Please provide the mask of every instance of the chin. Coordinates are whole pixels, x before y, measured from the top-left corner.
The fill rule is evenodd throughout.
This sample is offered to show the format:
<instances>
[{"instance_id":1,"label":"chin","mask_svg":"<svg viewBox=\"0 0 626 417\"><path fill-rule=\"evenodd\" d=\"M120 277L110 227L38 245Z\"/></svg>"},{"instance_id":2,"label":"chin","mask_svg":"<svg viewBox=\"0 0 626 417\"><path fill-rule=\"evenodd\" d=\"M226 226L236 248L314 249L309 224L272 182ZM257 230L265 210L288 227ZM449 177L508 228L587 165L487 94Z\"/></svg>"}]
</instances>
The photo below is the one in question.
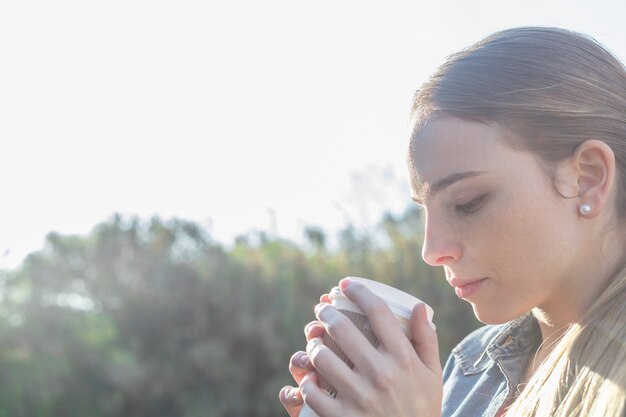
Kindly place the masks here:
<instances>
[{"instance_id":1,"label":"chin","mask_svg":"<svg viewBox=\"0 0 626 417\"><path fill-rule=\"evenodd\" d=\"M522 314L515 314L509 311L502 311L502 309L492 308L485 308L476 304L472 304L473 311L475 316L481 323L490 325L494 325L503 324L508 322L520 316Z\"/></svg>"}]
</instances>

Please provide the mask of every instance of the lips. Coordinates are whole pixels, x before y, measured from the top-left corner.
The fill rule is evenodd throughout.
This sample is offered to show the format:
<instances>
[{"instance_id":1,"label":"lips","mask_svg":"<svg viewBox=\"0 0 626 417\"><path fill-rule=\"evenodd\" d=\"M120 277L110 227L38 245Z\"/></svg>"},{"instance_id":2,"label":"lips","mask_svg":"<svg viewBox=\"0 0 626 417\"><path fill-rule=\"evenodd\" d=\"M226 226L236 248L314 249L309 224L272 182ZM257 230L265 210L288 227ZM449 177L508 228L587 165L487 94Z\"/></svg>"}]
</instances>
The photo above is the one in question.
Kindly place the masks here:
<instances>
[{"instance_id":1,"label":"lips","mask_svg":"<svg viewBox=\"0 0 626 417\"><path fill-rule=\"evenodd\" d=\"M468 298L479 290L483 282L487 280L487 278L469 279L455 277L449 281L450 285L454 287L456 295L460 298Z\"/></svg>"}]
</instances>

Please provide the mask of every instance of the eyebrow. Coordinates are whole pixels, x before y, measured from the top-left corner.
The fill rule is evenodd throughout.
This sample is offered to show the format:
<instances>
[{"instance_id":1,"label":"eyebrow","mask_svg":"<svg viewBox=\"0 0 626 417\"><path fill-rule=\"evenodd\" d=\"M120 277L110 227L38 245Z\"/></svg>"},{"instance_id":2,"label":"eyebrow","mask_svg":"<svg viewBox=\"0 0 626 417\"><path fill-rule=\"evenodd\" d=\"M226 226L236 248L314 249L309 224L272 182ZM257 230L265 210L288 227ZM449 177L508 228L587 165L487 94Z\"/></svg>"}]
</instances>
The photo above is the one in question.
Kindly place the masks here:
<instances>
[{"instance_id":1,"label":"eyebrow","mask_svg":"<svg viewBox=\"0 0 626 417\"><path fill-rule=\"evenodd\" d=\"M424 194L429 194L431 197L443 190L449 187L455 183L459 181L477 176L488 172L490 171L466 171L464 172L454 173L447 176L422 190L419 194L420 198L416 197L412 197L412 200L417 203L422 203Z\"/></svg>"}]
</instances>

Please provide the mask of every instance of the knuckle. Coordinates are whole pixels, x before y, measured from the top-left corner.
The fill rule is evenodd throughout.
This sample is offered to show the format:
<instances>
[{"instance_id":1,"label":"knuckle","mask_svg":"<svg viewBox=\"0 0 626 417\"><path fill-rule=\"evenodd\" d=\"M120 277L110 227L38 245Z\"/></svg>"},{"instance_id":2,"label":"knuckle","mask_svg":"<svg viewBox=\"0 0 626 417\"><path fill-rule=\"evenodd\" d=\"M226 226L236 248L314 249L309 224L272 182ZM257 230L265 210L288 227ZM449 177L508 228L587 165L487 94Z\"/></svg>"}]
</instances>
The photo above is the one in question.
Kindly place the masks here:
<instances>
[{"instance_id":1,"label":"knuckle","mask_svg":"<svg viewBox=\"0 0 626 417\"><path fill-rule=\"evenodd\" d=\"M421 335L418 339L413 339L413 343L415 346L438 349L438 338L437 334L433 332L429 332L429 333Z\"/></svg>"},{"instance_id":2,"label":"knuckle","mask_svg":"<svg viewBox=\"0 0 626 417\"><path fill-rule=\"evenodd\" d=\"M364 411L367 410L372 410L375 408L376 404L374 400L376 397L375 393L370 392L370 390L365 390L361 390L355 391L352 395L355 404L358 404L359 408Z\"/></svg>"},{"instance_id":3,"label":"knuckle","mask_svg":"<svg viewBox=\"0 0 626 417\"><path fill-rule=\"evenodd\" d=\"M355 282L350 285L349 289L350 293L354 298L358 299L362 299L367 298L368 294L372 294L366 286L362 285L359 283Z\"/></svg>"},{"instance_id":4,"label":"knuckle","mask_svg":"<svg viewBox=\"0 0 626 417\"><path fill-rule=\"evenodd\" d=\"M342 334L349 330L350 326L352 325L350 320L345 315L341 314L334 314L332 318L326 323L326 329L329 334L334 337L340 334Z\"/></svg>"},{"instance_id":5,"label":"knuckle","mask_svg":"<svg viewBox=\"0 0 626 417\"><path fill-rule=\"evenodd\" d=\"M388 313L389 309L386 303L381 299L377 297L373 299L372 298L371 302L366 305L367 313L373 314L374 315L383 315Z\"/></svg>"},{"instance_id":6,"label":"knuckle","mask_svg":"<svg viewBox=\"0 0 626 417\"><path fill-rule=\"evenodd\" d=\"M309 341L307 345L307 349L306 353L311 361L312 361L314 365L319 361L318 357L325 347L321 339L317 338Z\"/></svg>"},{"instance_id":7,"label":"knuckle","mask_svg":"<svg viewBox=\"0 0 626 417\"><path fill-rule=\"evenodd\" d=\"M416 354L411 344L408 343L403 345L402 349L399 349L396 355L396 359L400 368L407 369L412 368L415 364Z\"/></svg>"},{"instance_id":8,"label":"knuckle","mask_svg":"<svg viewBox=\"0 0 626 417\"><path fill-rule=\"evenodd\" d=\"M373 385L377 391L383 391L385 392L391 389L398 376L399 375L395 372L395 368L391 366L384 366L379 368L372 378Z\"/></svg>"}]
</instances>

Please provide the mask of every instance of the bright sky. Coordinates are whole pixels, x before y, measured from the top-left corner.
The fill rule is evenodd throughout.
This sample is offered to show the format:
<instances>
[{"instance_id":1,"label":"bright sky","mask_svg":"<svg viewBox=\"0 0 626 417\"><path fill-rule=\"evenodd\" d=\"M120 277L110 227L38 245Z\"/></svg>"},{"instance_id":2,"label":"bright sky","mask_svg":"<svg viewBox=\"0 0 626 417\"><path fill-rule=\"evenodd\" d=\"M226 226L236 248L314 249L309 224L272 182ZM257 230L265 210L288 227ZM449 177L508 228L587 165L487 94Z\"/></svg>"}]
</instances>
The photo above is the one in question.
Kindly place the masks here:
<instances>
[{"instance_id":1,"label":"bright sky","mask_svg":"<svg viewBox=\"0 0 626 417\"><path fill-rule=\"evenodd\" d=\"M84 234L116 212L148 218L155 214L198 221L207 226L215 238L227 244L238 234L261 228L298 241L305 225L316 225L333 232L349 220L361 224L377 221L381 210L400 211L409 201L405 162L411 95L445 56L497 30L520 25L553 25L581 31L597 38L625 61L626 57L626 1L601 1L363 1L240 0L236 1L86 0L28 1L3 2L0 6L0 161L0 268L16 266L27 253L40 248L48 231Z\"/></svg>"}]
</instances>

